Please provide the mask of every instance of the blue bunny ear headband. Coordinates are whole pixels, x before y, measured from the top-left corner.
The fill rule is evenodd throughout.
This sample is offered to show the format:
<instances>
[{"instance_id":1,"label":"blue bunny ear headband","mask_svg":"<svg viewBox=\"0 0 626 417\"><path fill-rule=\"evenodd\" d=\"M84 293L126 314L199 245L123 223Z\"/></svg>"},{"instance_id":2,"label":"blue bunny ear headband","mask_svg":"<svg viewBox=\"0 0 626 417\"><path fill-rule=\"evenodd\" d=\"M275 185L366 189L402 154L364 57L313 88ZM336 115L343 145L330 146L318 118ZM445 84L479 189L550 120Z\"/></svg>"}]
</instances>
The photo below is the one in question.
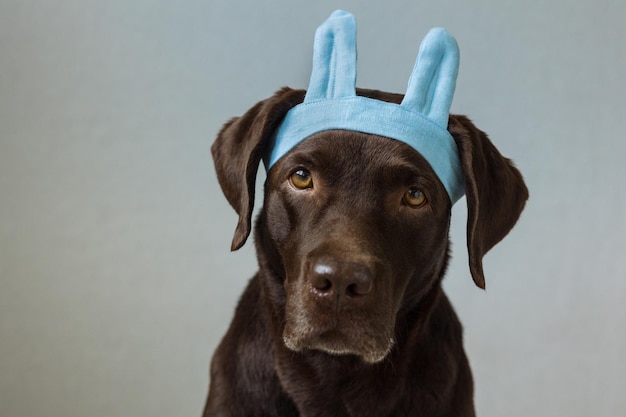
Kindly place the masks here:
<instances>
[{"instance_id":1,"label":"blue bunny ear headband","mask_svg":"<svg viewBox=\"0 0 626 417\"><path fill-rule=\"evenodd\" d=\"M266 164L268 171L277 161L298 144L315 133L335 129L355 131L387 137L406 143L419 152L429 163L445 188L453 205L464 195L464 180L457 148L454 140L447 130L449 112L455 88L459 62L459 51L455 40L445 29L437 28L431 30L423 40L408 85L402 104L389 103L356 95L356 21L352 14L338 9L317 29L315 37L312 74L304 102L289 110L277 131Z\"/></svg>"}]
</instances>

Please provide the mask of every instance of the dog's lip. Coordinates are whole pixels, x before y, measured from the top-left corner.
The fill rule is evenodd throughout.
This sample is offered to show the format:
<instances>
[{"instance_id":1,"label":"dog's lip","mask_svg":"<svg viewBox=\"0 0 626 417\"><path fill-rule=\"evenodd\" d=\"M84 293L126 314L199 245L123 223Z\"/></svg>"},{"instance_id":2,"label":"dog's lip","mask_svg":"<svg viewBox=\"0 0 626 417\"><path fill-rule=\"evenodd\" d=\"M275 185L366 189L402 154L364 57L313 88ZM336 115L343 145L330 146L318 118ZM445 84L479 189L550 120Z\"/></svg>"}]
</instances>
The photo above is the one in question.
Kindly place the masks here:
<instances>
[{"instance_id":1,"label":"dog's lip","mask_svg":"<svg viewBox=\"0 0 626 417\"><path fill-rule=\"evenodd\" d=\"M324 352L334 355L353 355L361 357L366 363L375 363L384 359L395 344L395 340L393 336L389 336L388 342L384 347L379 345L375 348L362 340L346 331L336 326L320 329L316 329L303 337L292 337L284 336L283 341L290 350L301 352L307 350L312 350Z\"/></svg>"},{"instance_id":2,"label":"dog's lip","mask_svg":"<svg viewBox=\"0 0 626 417\"><path fill-rule=\"evenodd\" d=\"M327 330L317 332L307 337L304 345L306 349L320 350L335 354L353 354L357 355L360 353L358 348L353 344L354 340L348 335L335 327Z\"/></svg>"},{"instance_id":3,"label":"dog's lip","mask_svg":"<svg viewBox=\"0 0 626 417\"><path fill-rule=\"evenodd\" d=\"M340 339L348 339L348 336L346 335L335 327L328 330L321 332L313 338L322 343L331 342Z\"/></svg>"},{"instance_id":4,"label":"dog's lip","mask_svg":"<svg viewBox=\"0 0 626 417\"><path fill-rule=\"evenodd\" d=\"M296 349L287 344L292 350L300 351L309 350L324 352L332 355L343 356L351 355L359 357L367 363L373 364L382 361L391 351L396 342L393 337L389 338L388 342L385 347L381 346L374 349L363 346L359 346L351 337L335 329L320 333L317 337L314 337L309 339Z\"/></svg>"},{"instance_id":5,"label":"dog's lip","mask_svg":"<svg viewBox=\"0 0 626 417\"><path fill-rule=\"evenodd\" d=\"M350 338L347 332L343 331L339 328L337 320L333 320L323 325L319 324L314 327L309 327L306 332L297 335L285 336L285 341L289 341L288 346L297 346L301 349L312 348L317 345L340 341L349 342Z\"/></svg>"}]
</instances>

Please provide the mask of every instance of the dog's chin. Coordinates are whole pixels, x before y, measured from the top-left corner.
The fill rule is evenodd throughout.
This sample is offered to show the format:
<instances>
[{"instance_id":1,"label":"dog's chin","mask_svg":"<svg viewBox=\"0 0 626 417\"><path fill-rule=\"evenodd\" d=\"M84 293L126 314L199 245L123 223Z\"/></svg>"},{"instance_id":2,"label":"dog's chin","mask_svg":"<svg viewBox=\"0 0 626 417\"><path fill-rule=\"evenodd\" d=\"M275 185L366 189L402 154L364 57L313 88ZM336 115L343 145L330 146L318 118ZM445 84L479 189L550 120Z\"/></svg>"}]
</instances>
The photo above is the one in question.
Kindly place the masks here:
<instances>
[{"instance_id":1,"label":"dog's chin","mask_svg":"<svg viewBox=\"0 0 626 417\"><path fill-rule=\"evenodd\" d=\"M395 342L392 337L378 338L365 337L354 339L337 330L330 330L313 335L309 335L305 337L297 337L293 335L284 335L283 340L286 347L291 350L297 352L303 352L309 350L320 351L335 356L356 356L361 358L364 362L372 364L380 362L384 360L392 349Z\"/></svg>"}]
</instances>

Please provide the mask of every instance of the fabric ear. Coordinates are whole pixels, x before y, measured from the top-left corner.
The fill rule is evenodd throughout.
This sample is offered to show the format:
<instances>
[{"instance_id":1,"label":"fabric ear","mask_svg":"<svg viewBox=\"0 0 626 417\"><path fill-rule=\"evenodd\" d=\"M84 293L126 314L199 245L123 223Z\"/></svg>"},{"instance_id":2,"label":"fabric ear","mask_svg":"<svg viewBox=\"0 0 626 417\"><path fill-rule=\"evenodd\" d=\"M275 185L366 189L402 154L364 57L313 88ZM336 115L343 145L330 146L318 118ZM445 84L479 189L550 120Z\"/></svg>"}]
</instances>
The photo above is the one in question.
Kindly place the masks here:
<instances>
[{"instance_id":1,"label":"fabric ear","mask_svg":"<svg viewBox=\"0 0 626 417\"><path fill-rule=\"evenodd\" d=\"M253 210L256 178L260 161L267 152L269 143L275 131L287 112L304 99L304 91L284 88L270 98L258 103L242 116L234 118L225 124L219 133L211 149L215 167L220 185L225 196L231 205L239 215L239 219L231 246L231 250L236 250L243 246L251 232L251 219Z\"/></svg>"},{"instance_id":2,"label":"fabric ear","mask_svg":"<svg viewBox=\"0 0 626 417\"><path fill-rule=\"evenodd\" d=\"M470 271L477 286L484 289L485 283L482 262L483 256L496 244L507 235L518 220L528 198L528 191L521 174L508 158L503 157L490 141L485 133L476 128L466 116L450 115L448 129L454 138L458 148L465 180L465 190L468 214L467 227L467 240Z\"/></svg>"},{"instance_id":3,"label":"fabric ear","mask_svg":"<svg viewBox=\"0 0 626 417\"><path fill-rule=\"evenodd\" d=\"M415 65L410 78L405 96L402 102L402 106L412 109L422 114L437 124L445 128L448 120L449 112L455 89L459 66L459 50L455 39L444 28L432 28L421 43Z\"/></svg>"},{"instance_id":4,"label":"fabric ear","mask_svg":"<svg viewBox=\"0 0 626 417\"><path fill-rule=\"evenodd\" d=\"M315 35L313 59L313 67L310 81L305 98L305 102L334 99L355 96L357 51L356 50L356 21L354 15L338 9L318 28Z\"/></svg>"}]
</instances>

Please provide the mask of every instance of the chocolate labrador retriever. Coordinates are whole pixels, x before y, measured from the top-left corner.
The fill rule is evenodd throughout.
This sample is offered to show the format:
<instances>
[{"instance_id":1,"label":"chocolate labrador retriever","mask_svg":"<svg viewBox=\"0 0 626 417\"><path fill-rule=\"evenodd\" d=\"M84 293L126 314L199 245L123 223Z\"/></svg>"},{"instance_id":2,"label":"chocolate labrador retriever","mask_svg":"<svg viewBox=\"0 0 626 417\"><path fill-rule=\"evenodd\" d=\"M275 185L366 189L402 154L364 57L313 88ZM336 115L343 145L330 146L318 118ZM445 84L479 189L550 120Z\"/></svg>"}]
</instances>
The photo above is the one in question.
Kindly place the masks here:
<instances>
[{"instance_id":1,"label":"chocolate labrador retriever","mask_svg":"<svg viewBox=\"0 0 626 417\"><path fill-rule=\"evenodd\" d=\"M423 155L405 144L379 136L349 131L332 130L317 134L297 146L269 171L265 186L264 205L256 223L254 234L260 271L251 279L238 305L231 326L213 356L205 417L266 416L438 416L461 417L474 415L472 375L462 345L462 327L441 287L449 256L450 198ZM515 224L529 195L520 173L465 116L450 115L448 129L458 146L463 171L468 212L467 232L470 272L477 286L484 288L482 256L506 235ZM304 100L304 91L285 88L225 125L212 148L218 178L225 196L240 216L231 249L241 248L250 233L257 170L275 130L287 111ZM358 95L400 104L402 95L360 89Z\"/></svg>"}]
</instances>

